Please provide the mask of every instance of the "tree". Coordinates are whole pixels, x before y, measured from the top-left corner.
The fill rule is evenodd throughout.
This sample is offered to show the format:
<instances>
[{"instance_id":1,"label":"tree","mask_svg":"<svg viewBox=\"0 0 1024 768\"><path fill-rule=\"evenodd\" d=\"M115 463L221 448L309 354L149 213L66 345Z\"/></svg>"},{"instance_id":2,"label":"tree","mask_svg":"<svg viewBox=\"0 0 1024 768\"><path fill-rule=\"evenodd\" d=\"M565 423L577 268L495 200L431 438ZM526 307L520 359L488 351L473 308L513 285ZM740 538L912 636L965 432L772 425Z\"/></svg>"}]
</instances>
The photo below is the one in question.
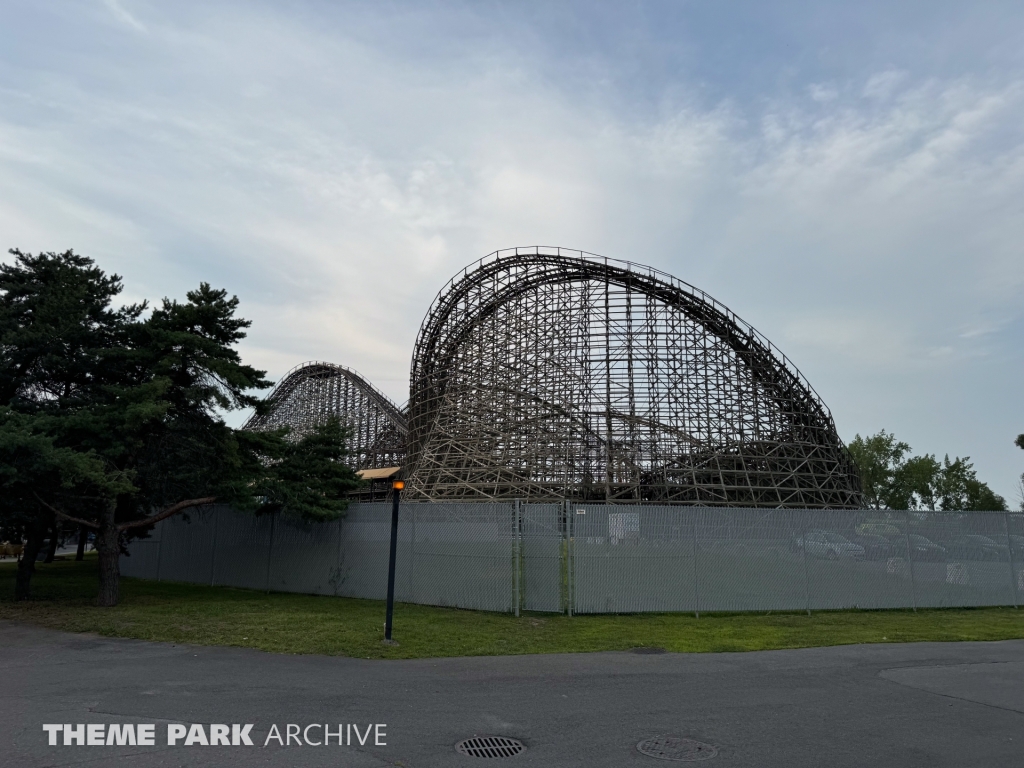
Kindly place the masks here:
<instances>
[{"instance_id":1,"label":"tree","mask_svg":"<svg viewBox=\"0 0 1024 768\"><path fill-rule=\"evenodd\" d=\"M0 466L0 475L6 478L0 510L0 525L20 539L24 535L27 541L16 581L16 598L27 599L37 554L46 532L54 529L56 522L43 500L54 501L57 490L69 490L63 475L75 462L58 449L60 417L91 403L107 378L103 354L123 341L123 329L138 318L145 306L132 304L115 310L110 302L122 291L118 275L107 275L90 260L71 251L33 255L12 249L14 264L0 264L0 408L5 409L0 419L1 441L7 462ZM72 473L71 485L82 481L80 475ZM11 479L11 468L18 467L17 478Z\"/></svg>"},{"instance_id":2,"label":"tree","mask_svg":"<svg viewBox=\"0 0 1024 768\"><path fill-rule=\"evenodd\" d=\"M1018 481L1018 494L1020 498L1020 510L1024 512L1024 473L1022 473ZM1019 448L1024 449L1024 434L1021 434L1016 437L1015 443Z\"/></svg>"},{"instance_id":3,"label":"tree","mask_svg":"<svg viewBox=\"0 0 1024 768\"><path fill-rule=\"evenodd\" d=\"M268 462L254 491L263 511L272 512L286 511L309 520L332 520L344 511L346 495L359 486L354 474L342 463L348 431L337 418L332 418L298 442L274 441L274 447L278 449L272 460ZM267 457L272 453L269 447L256 448L260 455Z\"/></svg>"},{"instance_id":4,"label":"tree","mask_svg":"<svg viewBox=\"0 0 1024 768\"><path fill-rule=\"evenodd\" d=\"M883 430L877 434L866 437L856 436L848 447L861 474L863 491L868 506L878 509L913 509L983 511L1000 511L1006 508L1004 499L979 480L968 457L950 460L948 454L942 463L933 455L909 456L911 447Z\"/></svg>"},{"instance_id":5,"label":"tree","mask_svg":"<svg viewBox=\"0 0 1024 768\"><path fill-rule=\"evenodd\" d=\"M29 542L20 564L16 582L16 598L28 598L34 561L39 550L38 544L48 528L52 527L53 515L41 493L52 501L66 495L78 498L67 506L77 511L86 509L97 492L116 493L127 490L129 486L109 479L102 461L94 454L58 447L49 432L57 416L22 414L5 407L0 409L0 489L0 515L11 525L29 530Z\"/></svg>"},{"instance_id":6,"label":"tree","mask_svg":"<svg viewBox=\"0 0 1024 768\"><path fill-rule=\"evenodd\" d=\"M119 275L107 275L90 260L73 252L28 254L12 248L15 264L0 264L0 403L32 412L87 399L102 373L100 366L102 350L114 346L126 322L136 319L144 309L144 305L130 305L115 310L110 303L123 290Z\"/></svg>"},{"instance_id":7,"label":"tree","mask_svg":"<svg viewBox=\"0 0 1024 768\"><path fill-rule=\"evenodd\" d=\"M344 462L344 430L333 421L301 439L289 441L287 432L251 433L233 429L223 421L222 412L260 406L260 401L248 392L271 386L264 373L242 363L235 347L251 323L235 316L238 300L204 283L183 302L165 299L147 320L131 323L126 346L112 351L109 362L120 380L107 388L107 399L78 414L76 445L102 456L114 476L130 479L131 491L102 495L102 503L91 516L73 521L95 529L100 563L100 605L115 605L119 598L119 557L124 536L148 528L163 519L195 507L221 502L255 511L284 510L310 518L327 519L338 516L345 507L344 495L359 484L353 472Z\"/></svg>"},{"instance_id":8,"label":"tree","mask_svg":"<svg viewBox=\"0 0 1024 768\"><path fill-rule=\"evenodd\" d=\"M935 482L941 468L934 455L926 454L922 456L914 456L906 460L899 472L900 483L907 495L907 509L916 509L920 508L932 510L936 509Z\"/></svg>"},{"instance_id":9,"label":"tree","mask_svg":"<svg viewBox=\"0 0 1024 768\"><path fill-rule=\"evenodd\" d=\"M908 508L910 492L904 486L903 472L906 461L904 457L911 449L907 443L897 441L894 436L882 430L874 436L861 437L858 433L848 447L860 473L863 493L868 506L876 509L889 508Z\"/></svg>"},{"instance_id":10,"label":"tree","mask_svg":"<svg viewBox=\"0 0 1024 768\"><path fill-rule=\"evenodd\" d=\"M946 454L936 481L935 495L943 510L988 511L1002 511L1006 509L1005 500L977 478L976 473L968 457L955 458L952 462Z\"/></svg>"},{"instance_id":11,"label":"tree","mask_svg":"<svg viewBox=\"0 0 1024 768\"><path fill-rule=\"evenodd\" d=\"M119 278L107 278L86 259L74 257L79 281L106 282L104 324L78 314L78 326L67 332L81 337L87 363L70 386L62 387L59 367L43 368L31 383L10 389L43 394L27 400L34 405L0 423L0 443L21 451L22 471L0 476L5 491L16 490L21 510L32 507L95 531L100 570L99 605L115 605L119 598L119 557L126 539L143 534L161 519L217 501L258 512L280 510L316 519L336 518L345 508L345 494L360 483L345 462L345 430L334 421L300 439L285 432L250 433L230 428L221 417L225 411L262 406L252 392L271 386L264 372L243 364L235 348L251 323L235 316L238 300L203 283L182 302L166 299L143 320L144 305L109 310L110 299L120 290ZM30 358L14 333L9 369L30 371L33 366L16 363ZM35 281L38 293L57 293L51 273ZM14 273L32 271L35 261L19 253ZM31 330L35 318L28 316L20 322ZM21 336L30 340L43 334L25 333Z\"/></svg>"}]
</instances>

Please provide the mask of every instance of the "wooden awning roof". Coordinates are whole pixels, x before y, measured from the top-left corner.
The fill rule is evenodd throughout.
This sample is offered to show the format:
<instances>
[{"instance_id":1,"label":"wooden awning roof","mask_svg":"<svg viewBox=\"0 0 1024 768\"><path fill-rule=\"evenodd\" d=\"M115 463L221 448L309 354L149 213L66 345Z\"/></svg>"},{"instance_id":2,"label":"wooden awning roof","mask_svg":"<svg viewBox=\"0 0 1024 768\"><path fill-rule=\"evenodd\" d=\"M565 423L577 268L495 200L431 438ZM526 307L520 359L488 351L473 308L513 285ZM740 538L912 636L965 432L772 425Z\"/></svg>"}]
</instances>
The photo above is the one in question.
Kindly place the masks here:
<instances>
[{"instance_id":1,"label":"wooden awning roof","mask_svg":"<svg viewBox=\"0 0 1024 768\"><path fill-rule=\"evenodd\" d=\"M359 470L356 474L363 480L380 480L389 479L400 473L401 467L389 467L383 468Z\"/></svg>"}]
</instances>

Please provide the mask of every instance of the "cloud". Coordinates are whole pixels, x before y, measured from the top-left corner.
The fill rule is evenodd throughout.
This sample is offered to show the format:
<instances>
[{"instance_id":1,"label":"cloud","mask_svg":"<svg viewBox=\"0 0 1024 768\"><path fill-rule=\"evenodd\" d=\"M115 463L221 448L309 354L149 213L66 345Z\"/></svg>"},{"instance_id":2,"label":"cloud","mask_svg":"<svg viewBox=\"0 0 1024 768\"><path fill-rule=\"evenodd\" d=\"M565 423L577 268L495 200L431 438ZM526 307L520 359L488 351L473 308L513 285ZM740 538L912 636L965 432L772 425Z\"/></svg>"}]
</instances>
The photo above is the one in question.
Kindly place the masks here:
<instances>
[{"instance_id":1,"label":"cloud","mask_svg":"<svg viewBox=\"0 0 1024 768\"><path fill-rule=\"evenodd\" d=\"M881 100L889 98L896 90L901 83L905 81L908 73L895 70L888 70L874 74L869 77L862 90L863 97Z\"/></svg>"},{"instance_id":2,"label":"cloud","mask_svg":"<svg viewBox=\"0 0 1024 768\"><path fill-rule=\"evenodd\" d=\"M826 84L813 83L806 88L810 97L814 102L827 103L833 101L839 97L839 92L833 85Z\"/></svg>"},{"instance_id":3,"label":"cloud","mask_svg":"<svg viewBox=\"0 0 1024 768\"><path fill-rule=\"evenodd\" d=\"M106 3L105 12L143 35L123 35L67 6L39 27L89 31L50 58L0 59L0 228L8 245L35 250L74 246L125 277L133 296L179 295L203 279L237 292L254 324L245 354L277 376L304 359L326 359L354 367L399 401L406 399L409 358L420 322L438 290L466 264L499 247L558 244L653 264L707 290L765 333L799 365L829 403L844 434L887 427L932 452L969 453L1008 481L1015 454L995 449L1008 404L985 391L982 377L1020 378L1019 329L1024 219L1024 74L1011 68L998 77L982 71L940 76L865 64L842 75L809 71L805 85L744 98L740 87L713 90L677 71L645 82L645 103L609 75L619 63L552 51L511 20L504 29L466 9L428 13L397 6L373 13L349 9L322 18L260 5L202 5L175 12L167 6ZM924 401L952 413L966 398L991 405L971 405L974 422L948 425L917 410Z\"/></svg>"},{"instance_id":4,"label":"cloud","mask_svg":"<svg viewBox=\"0 0 1024 768\"><path fill-rule=\"evenodd\" d=\"M104 0L104 4L114 17L120 22L140 32L147 32L146 27L131 14L116 0Z\"/></svg>"}]
</instances>

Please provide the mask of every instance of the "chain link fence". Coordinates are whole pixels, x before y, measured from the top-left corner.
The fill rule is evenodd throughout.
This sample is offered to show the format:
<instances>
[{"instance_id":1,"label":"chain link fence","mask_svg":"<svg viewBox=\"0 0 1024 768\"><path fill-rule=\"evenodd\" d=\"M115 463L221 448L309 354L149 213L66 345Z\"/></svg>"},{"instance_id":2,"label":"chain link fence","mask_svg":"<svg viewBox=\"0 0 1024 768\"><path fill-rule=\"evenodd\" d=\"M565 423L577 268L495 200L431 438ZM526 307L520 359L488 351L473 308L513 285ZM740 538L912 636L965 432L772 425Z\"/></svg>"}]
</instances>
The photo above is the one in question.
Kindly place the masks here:
<instances>
[{"instance_id":1,"label":"chain link fence","mask_svg":"<svg viewBox=\"0 0 1024 768\"><path fill-rule=\"evenodd\" d=\"M859 609L1017 605L1024 595L1024 514L849 510L726 509L672 506L496 503L409 503L401 506L397 552L396 601L503 612L617 613ZM218 506L160 522L147 539L133 541L120 565L124 576L264 590L381 599L386 595L391 503L352 504L344 518L328 523L306 523L281 515L257 516Z\"/></svg>"}]
</instances>

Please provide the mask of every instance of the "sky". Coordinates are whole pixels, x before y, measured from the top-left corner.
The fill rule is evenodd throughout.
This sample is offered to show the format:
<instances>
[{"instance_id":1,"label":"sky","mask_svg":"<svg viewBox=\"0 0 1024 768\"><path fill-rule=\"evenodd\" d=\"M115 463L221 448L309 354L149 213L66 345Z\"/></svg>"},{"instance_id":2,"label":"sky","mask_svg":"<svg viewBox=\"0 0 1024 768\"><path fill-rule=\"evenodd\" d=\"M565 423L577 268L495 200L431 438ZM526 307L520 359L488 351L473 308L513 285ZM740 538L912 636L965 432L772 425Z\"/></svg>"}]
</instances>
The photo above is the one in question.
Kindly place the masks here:
<instances>
[{"instance_id":1,"label":"sky","mask_svg":"<svg viewBox=\"0 0 1024 768\"><path fill-rule=\"evenodd\" d=\"M658 267L710 293L769 338L798 366L830 408L843 439L887 429L918 452L970 456L981 478L1016 506L1024 453L1012 444L1024 427L1024 10L1019 2L547 2L190 2L10 0L0 5L0 246L35 252L74 249L124 277L126 300L178 297L205 280L238 296L251 326L242 357L278 378L304 360L325 360L353 367L400 404L407 399L410 358L418 328L438 290L463 267L499 248L539 245L569 247Z\"/></svg>"}]
</instances>

